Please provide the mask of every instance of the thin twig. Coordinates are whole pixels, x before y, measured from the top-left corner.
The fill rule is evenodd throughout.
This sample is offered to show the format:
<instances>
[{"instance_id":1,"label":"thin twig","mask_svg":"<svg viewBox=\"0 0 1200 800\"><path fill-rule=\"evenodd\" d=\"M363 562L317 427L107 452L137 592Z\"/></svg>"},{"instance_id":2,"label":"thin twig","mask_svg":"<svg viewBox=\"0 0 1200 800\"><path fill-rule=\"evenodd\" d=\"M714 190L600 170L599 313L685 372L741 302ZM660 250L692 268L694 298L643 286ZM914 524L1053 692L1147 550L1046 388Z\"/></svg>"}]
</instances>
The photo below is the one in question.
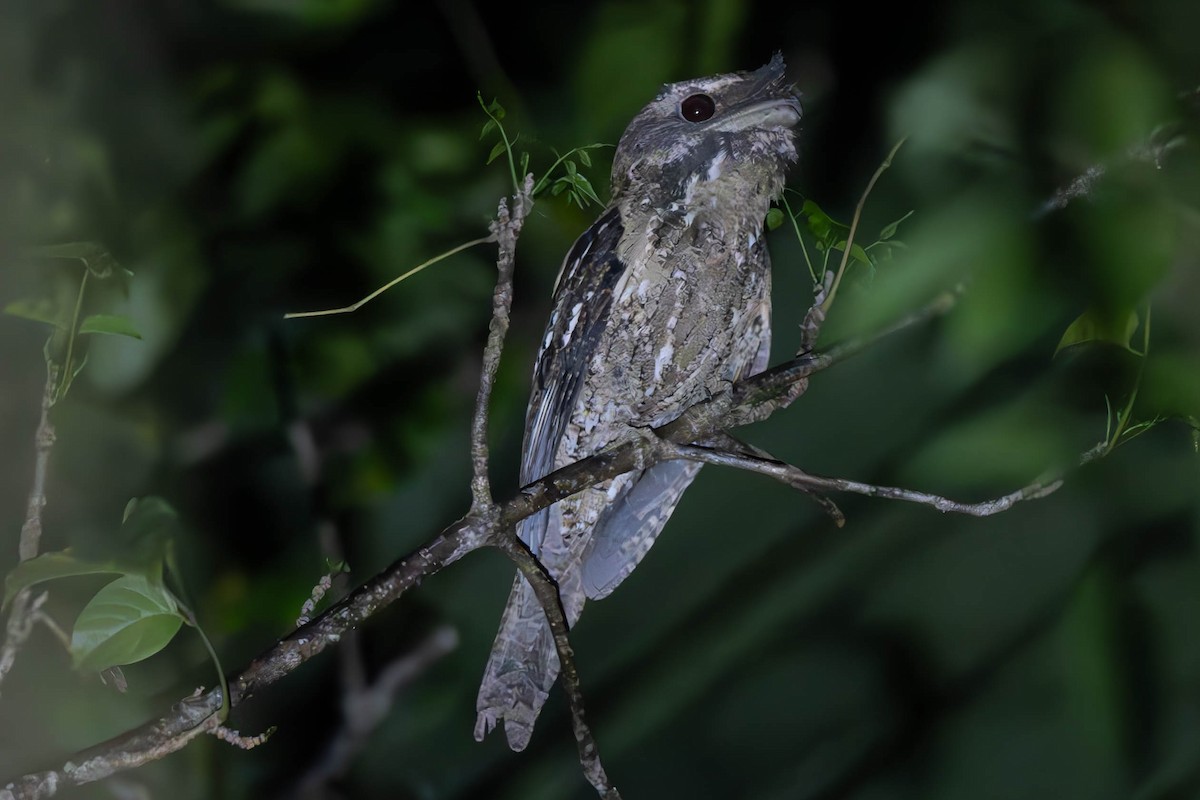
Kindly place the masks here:
<instances>
[{"instance_id":1,"label":"thin twig","mask_svg":"<svg viewBox=\"0 0 1200 800\"><path fill-rule=\"evenodd\" d=\"M390 281L354 303L343 307L305 312L292 312L284 314L284 319L292 319L334 315L354 312L403 281L432 265L458 253L475 246L494 241L494 235L489 235L462 244L429 259Z\"/></svg>"},{"instance_id":2,"label":"thin twig","mask_svg":"<svg viewBox=\"0 0 1200 800\"><path fill-rule=\"evenodd\" d=\"M1102 162L1091 165L1065 185L1059 188L1034 214L1035 219L1062 209L1076 200L1093 198L1098 185L1109 173L1112 167L1119 168L1128 164L1150 164L1159 170L1168 155L1188 141L1177 129L1162 127L1130 146L1119 156L1108 163Z\"/></svg>"},{"instance_id":3,"label":"thin twig","mask_svg":"<svg viewBox=\"0 0 1200 800\"><path fill-rule=\"evenodd\" d=\"M56 399L61 368L52 363L47 364L47 377L41 402L40 419L35 435L35 459L33 483L28 497L25 517L19 537L19 559L24 562L37 556L43 529L42 517L46 502L46 483L50 457L56 438L55 428L50 420L50 411ZM18 652L30 635L33 627L34 616L41 604L30 602L31 590L27 588L19 591L12 601L3 645L0 649L0 684L11 670Z\"/></svg>"},{"instance_id":4,"label":"thin twig","mask_svg":"<svg viewBox=\"0 0 1200 800\"><path fill-rule=\"evenodd\" d=\"M930 493L894 487L880 486L860 482L814 475L785 462L744 454L690 445L680 445L664 441L664 454L677 458L740 469L771 477L790 486L807 492L820 491L839 491L915 503L932 507L944 513L956 513L980 517L989 516L1006 511L1019 502L1047 497L1061 487L1063 480L1061 473L1041 477L1023 488L1000 497L976 503L965 503ZM1103 452L1106 443L1102 442L1081 456L1080 463L1086 463Z\"/></svg>"},{"instance_id":5,"label":"thin twig","mask_svg":"<svg viewBox=\"0 0 1200 800\"><path fill-rule=\"evenodd\" d=\"M525 175L523 187L513 196L511 211L503 198L500 202L496 218L491 225L491 237L499 246L497 261L498 276L493 295L492 312L471 429L473 513L490 512L494 506L488 474L488 448L487 435L490 399L502 353L504 341L509 325L512 299L516 244L526 216L532 207L533 175Z\"/></svg>"},{"instance_id":6,"label":"thin twig","mask_svg":"<svg viewBox=\"0 0 1200 800\"><path fill-rule=\"evenodd\" d=\"M516 565L532 588L547 618L560 663L560 680L568 700L579 759L586 779L604 800L620 800L619 793L609 780L601 762L595 739L586 721L580 678L569 636L569 627L556 582L548 571L516 536L502 537L497 545Z\"/></svg>"},{"instance_id":7,"label":"thin twig","mask_svg":"<svg viewBox=\"0 0 1200 800\"><path fill-rule=\"evenodd\" d=\"M343 775L356 755L361 751L369 736L386 717L400 691L423 674L433 665L456 648L459 640L457 632L447 625L436 629L414 649L389 663L369 686L358 692L343 697L343 721L320 757L298 782L295 794L299 798L321 796L324 785Z\"/></svg>"},{"instance_id":8,"label":"thin twig","mask_svg":"<svg viewBox=\"0 0 1200 800\"><path fill-rule=\"evenodd\" d=\"M841 281L849 262L856 232L866 201L880 177L890 167L894 157L907 138L906 136L896 143L883 161L873 174L857 203L851 222L842 257L835 277L826 297L820 304L822 312L827 313L834 300Z\"/></svg>"}]
</instances>

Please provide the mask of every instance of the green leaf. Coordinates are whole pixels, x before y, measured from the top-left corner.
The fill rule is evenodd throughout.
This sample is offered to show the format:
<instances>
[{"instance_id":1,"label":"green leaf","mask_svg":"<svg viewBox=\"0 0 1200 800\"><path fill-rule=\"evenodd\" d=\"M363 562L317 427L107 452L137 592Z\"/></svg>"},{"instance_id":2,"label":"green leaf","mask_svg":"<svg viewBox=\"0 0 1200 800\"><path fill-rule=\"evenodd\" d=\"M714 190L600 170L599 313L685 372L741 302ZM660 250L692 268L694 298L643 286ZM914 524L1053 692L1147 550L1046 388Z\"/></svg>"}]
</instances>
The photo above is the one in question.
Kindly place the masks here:
<instances>
[{"instance_id":1,"label":"green leaf","mask_svg":"<svg viewBox=\"0 0 1200 800\"><path fill-rule=\"evenodd\" d=\"M497 128L497 122L493 119L489 118L483 125L480 132L479 140L483 140L486 136Z\"/></svg>"},{"instance_id":2,"label":"green leaf","mask_svg":"<svg viewBox=\"0 0 1200 800\"><path fill-rule=\"evenodd\" d=\"M600 205L601 203L592 186L589 180L581 174L575 174L573 183L578 192L585 198ZM581 203L581 207L585 204Z\"/></svg>"},{"instance_id":3,"label":"green leaf","mask_svg":"<svg viewBox=\"0 0 1200 800\"><path fill-rule=\"evenodd\" d=\"M485 163L490 164L505 151L505 145L504 141L499 141L492 149Z\"/></svg>"},{"instance_id":4,"label":"green leaf","mask_svg":"<svg viewBox=\"0 0 1200 800\"><path fill-rule=\"evenodd\" d=\"M160 497L149 496L129 501L120 531L120 544L122 558L139 565L152 566L161 562L171 542L176 538L179 528L178 515L171 505Z\"/></svg>"},{"instance_id":5,"label":"green leaf","mask_svg":"<svg viewBox=\"0 0 1200 800\"><path fill-rule=\"evenodd\" d=\"M3 604L5 607L19 591L45 581L68 577L98 574L118 574L124 572L123 568L113 561L88 561L76 557L71 550L50 552L20 563L6 576Z\"/></svg>"},{"instance_id":6,"label":"green leaf","mask_svg":"<svg viewBox=\"0 0 1200 800\"><path fill-rule=\"evenodd\" d=\"M912 216L916 212L910 209L905 215L884 227L879 234L879 241L885 241L893 237L896 233L900 224Z\"/></svg>"},{"instance_id":7,"label":"green leaf","mask_svg":"<svg viewBox=\"0 0 1200 800\"><path fill-rule=\"evenodd\" d=\"M591 167L592 165L590 156L585 149L582 148L577 150L577 155L581 163L586 167Z\"/></svg>"},{"instance_id":8,"label":"green leaf","mask_svg":"<svg viewBox=\"0 0 1200 800\"><path fill-rule=\"evenodd\" d=\"M849 230L835 221L828 215L814 202L806 199L802 207L801 213L805 218L807 226L823 250L837 245L838 239L844 239L845 235L839 235L839 230Z\"/></svg>"},{"instance_id":9,"label":"green leaf","mask_svg":"<svg viewBox=\"0 0 1200 800\"><path fill-rule=\"evenodd\" d=\"M855 261L868 267L873 267L874 265L869 255L862 247L854 243L851 247L851 258ZM842 240L834 245L834 249L841 251L845 251L846 241Z\"/></svg>"},{"instance_id":10,"label":"green leaf","mask_svg":"<svg viewBox=\"0 0 1200 800\"><path fill-rule=\"evenodd\" d=\"M780 208L774 207L767 212L765 223L768 230L774 230L780 227L784 221L784 213Z\"/></svg>"},{"instance_id":11,"label":"green leaf","mask_svg":"<svg viewBox=\"0 0 1200 800\"><path fill-rule=\"evenodd\" d=\"M1129 343L1140 322L1136 313L1132 311L1114 314L1103 313L1096 309L1089 309L1074 320L1064 332L1055 350L1054 356L1067 347L1094 341L1107 342L1131 350Z\"/></svg>"},{"instance_id":12,"label":"green leaf","mask_svg":"<svg viewBox=\"0 0 1200 800\"><path fill-rule=\"evenodd\" d=\"M505 118L506 112L503 106L499 103L498 99L494 99L487 109L497 120L502 120Z\"/></svg>"},{"instance_id":13,"label":"green leaf","mask_svg":"<svg viewBox=\"0 0 1200 800\"><path fill-rule=\"evenodd\" d=\"M150 579L145 576L131 574L122 577L102 588L83 609L75 623L71 643L71 651L75 667L82 670L97 671L142 660L162 650L177 633L183 622L174 598L159 579Z\"/></svg>"},{"instance_id":14,"label":"green leaf","mask_svg":"<svg viewBox=\"0 0 1200 800\"><path fill-rule=\"evenodd\" d=\"M120 315L96 314L85 318L80 325L79 330L80 334L98 333L122 336L138 339L143 338L128 318Z\"/></svg>"},{"instance_id":15,"label":"green leaf","mask_svg":"<svg viewBox=\"0 0 1200 800\"><path fill-rule=\"evenodd\" d=\"M59 309L54 302L46 298L36 300L20 299L12 302L4 307L3 313L18 317L52 325L62 328L66 327Z\"/></svg>"},{"instance_id":16,"label":"green leaf","mask_svg":"<svg viewBox=\"0 0 1200 800\"><path fill-rule=\"evenodd\" d=\"M530 155L528 151L522 151L520 161L520 174L523 176L529 174L529 167Z\"/></svg>"},{"instance_id":17,"label":"green leaf","mask_svg":"<svg viewBox=\"0 0 1200 800\"><path fill-rule=\"evenodd\" d=\"M25 252L29 257L44 259L79 259L94 277L102 279L109 277L121 267L104 246L96 242L72 242L61 244L28 248Z\"/></svg>"},{"instance_id":18,"label":"green leaf","mask_svg":"<svg viewBox=\"0 0 1200 800\"><path fill-rule=\"evenodd\" d=\"M564 163L564 167L569 177L570 176L575 176L577 173L577 169L576 165L573 161L568 159Z\"/></svg>"}]
</instances>

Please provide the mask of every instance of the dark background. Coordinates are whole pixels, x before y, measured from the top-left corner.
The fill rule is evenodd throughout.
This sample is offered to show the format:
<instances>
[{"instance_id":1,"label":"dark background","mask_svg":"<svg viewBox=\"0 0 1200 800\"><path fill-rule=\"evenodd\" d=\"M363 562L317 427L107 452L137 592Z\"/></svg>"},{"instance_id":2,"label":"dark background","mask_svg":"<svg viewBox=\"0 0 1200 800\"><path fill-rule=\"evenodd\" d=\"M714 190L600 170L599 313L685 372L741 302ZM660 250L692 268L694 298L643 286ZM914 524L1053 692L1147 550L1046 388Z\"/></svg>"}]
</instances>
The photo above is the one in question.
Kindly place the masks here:
<instances>
[{"instance_id":1,"label":"dark background","mask_svg":"<svg viewBox=\"0 0 1200 800\"><path fill-rule=\"evenodd\" d=\"M43 550L111 541L129 497L159 494L175 504L185 524L179 545L197 613L231 671L286 632L325 566L316 532L321 518L335 522L357 583L461 516L468 508L468 429L494 274L491 249L475 249L429 269L353 315L284 322L282 312L345 305L428 257L482 233L509 181L501 161L488 166L475 92L500 100L540 170L562 149L615 139L662 82L760 65L779 49L805 101L794 187L843 222L890 146L910 137L866 208L863 245L898 216L906 249L874 274L853 273L832 313L826 341L875 327L966 279L969 293L949 317L905 333L815 379L805 398L745 435L811 471L979 500L1011 492L1105 438L1106 415L1140 386L1134 418L1173 417L1070 477L1057 494L988 519L947 516L926 508L847 496L839 531L804 497L759 477L706 468L641 567L610 599L590 605L574 636L590 714L609 772L626 797L877 798L1187 798L1200 794L1200 466L1185 416L1200 407L1197 151L1191 137L1158 165L1121 161L1132 145L1192 134L1200 62L1193 2L932 4L598 2L593 4L393 3L371 0L0 2L0 304L45 292L79 265L24 258L24 247L96 239L136 275L129 298L97 292L92 303L130 316L145 340L97 339L74 389L59 406ZM460 632L461 646L408 687L333 794L358 798L587 798L562 698L553 696L526 753L471 739L476 688L513 571L498 553L478 553L433 578L367 627L361 643L372 671L444 623ZM28 772L144 721L213 676L200 641L186 628L164 653L128 669L125 696L75 672L52 636L39 629L0 695L0 774ZM279 725L270 743L247 754L210 739L81 796L265 797L285 795L339 723L337 659L328 653L234 713L233 725L249 735ZM514 323L492 406L493 477L499 497L513 492L530 368L563 252L596 214L547 195L538 202L519 247ZM0 519L7 520L0 569L15 565L44 373L42 325L0 316ZM777 362L792 353L812 290L797 242L786 226L773 233ZM1063 331L1085 308L1116 316L1153 306L1149 358L1100 342L1053 354ZM1097 163L1111 166L1095 196L1054 215L1034 214L1054 190ZM306 483L288 428L310 431L321 453L321 481ZM49 610L66 625L95 586L61 584ZM587 172L605 198L609 150Z\"/></svg>"}]
</instances>

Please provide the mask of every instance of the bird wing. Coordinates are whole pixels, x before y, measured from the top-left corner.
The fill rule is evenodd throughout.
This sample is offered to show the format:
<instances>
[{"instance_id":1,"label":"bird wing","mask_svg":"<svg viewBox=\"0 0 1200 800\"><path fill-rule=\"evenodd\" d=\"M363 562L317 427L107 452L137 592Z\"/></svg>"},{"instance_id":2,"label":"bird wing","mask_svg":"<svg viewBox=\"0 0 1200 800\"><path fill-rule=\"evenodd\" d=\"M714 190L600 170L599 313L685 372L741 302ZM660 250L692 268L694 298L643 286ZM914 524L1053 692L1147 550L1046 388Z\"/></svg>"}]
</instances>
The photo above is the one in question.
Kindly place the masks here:
<instances>
[{"instance_id":1,"label":"bird wing","mask_svg":"<svg viewBox=\"0 0 1200 800\"><path fill-rule=\"evenodd\" d=\"M537 480L556 469L555 456L573 411L591 359L606 325L614 287L625 270L625 265L617 255L618 245L624 230L618 209L611 206L576 241L566 257L555 288L552 314L537 358L526 422L520 477L523 485ZM517 532L537 556L552 518L548 508L521 522Z\"/></svg>"}]
</instances>

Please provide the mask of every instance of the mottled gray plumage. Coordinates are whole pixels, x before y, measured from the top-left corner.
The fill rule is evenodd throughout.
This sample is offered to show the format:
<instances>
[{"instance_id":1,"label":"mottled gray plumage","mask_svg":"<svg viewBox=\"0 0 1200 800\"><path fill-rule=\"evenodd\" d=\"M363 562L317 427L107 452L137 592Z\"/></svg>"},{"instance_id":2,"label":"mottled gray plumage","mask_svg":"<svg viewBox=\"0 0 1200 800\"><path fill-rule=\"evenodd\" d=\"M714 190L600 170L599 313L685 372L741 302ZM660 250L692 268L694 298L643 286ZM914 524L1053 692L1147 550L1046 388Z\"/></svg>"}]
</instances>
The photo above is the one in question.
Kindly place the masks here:
<instances>
[{"instance_id":1,"label":"mottled gray plumage","mask_svg":"<svg viewBox=\"0 0 1200 800\"><path fill-rule=\"evenodd\" d=\"M785 84L783 60L779 55L755 72L727 74L669 85L630 122L614 154L611 204L570 249L555 288L553 308L538 357L526 425L520 480L525 484L635 434L634 427L660 426L730 382L765 368L769 345L770 280L768 255L761 237L764 215L783 187L787 166L796 159L792 130L802 114L793 90ZM569 624L577 622L586 598L603 598L624 580L650 548L699 466L691 462L666 462L588 489L523 521L517 532L556 579ZM480 739L501 719L511 748L522 750L560 668L550 630L531 588L518 574L480 688L475 736Z\"/></svg>"}]
</instances>

